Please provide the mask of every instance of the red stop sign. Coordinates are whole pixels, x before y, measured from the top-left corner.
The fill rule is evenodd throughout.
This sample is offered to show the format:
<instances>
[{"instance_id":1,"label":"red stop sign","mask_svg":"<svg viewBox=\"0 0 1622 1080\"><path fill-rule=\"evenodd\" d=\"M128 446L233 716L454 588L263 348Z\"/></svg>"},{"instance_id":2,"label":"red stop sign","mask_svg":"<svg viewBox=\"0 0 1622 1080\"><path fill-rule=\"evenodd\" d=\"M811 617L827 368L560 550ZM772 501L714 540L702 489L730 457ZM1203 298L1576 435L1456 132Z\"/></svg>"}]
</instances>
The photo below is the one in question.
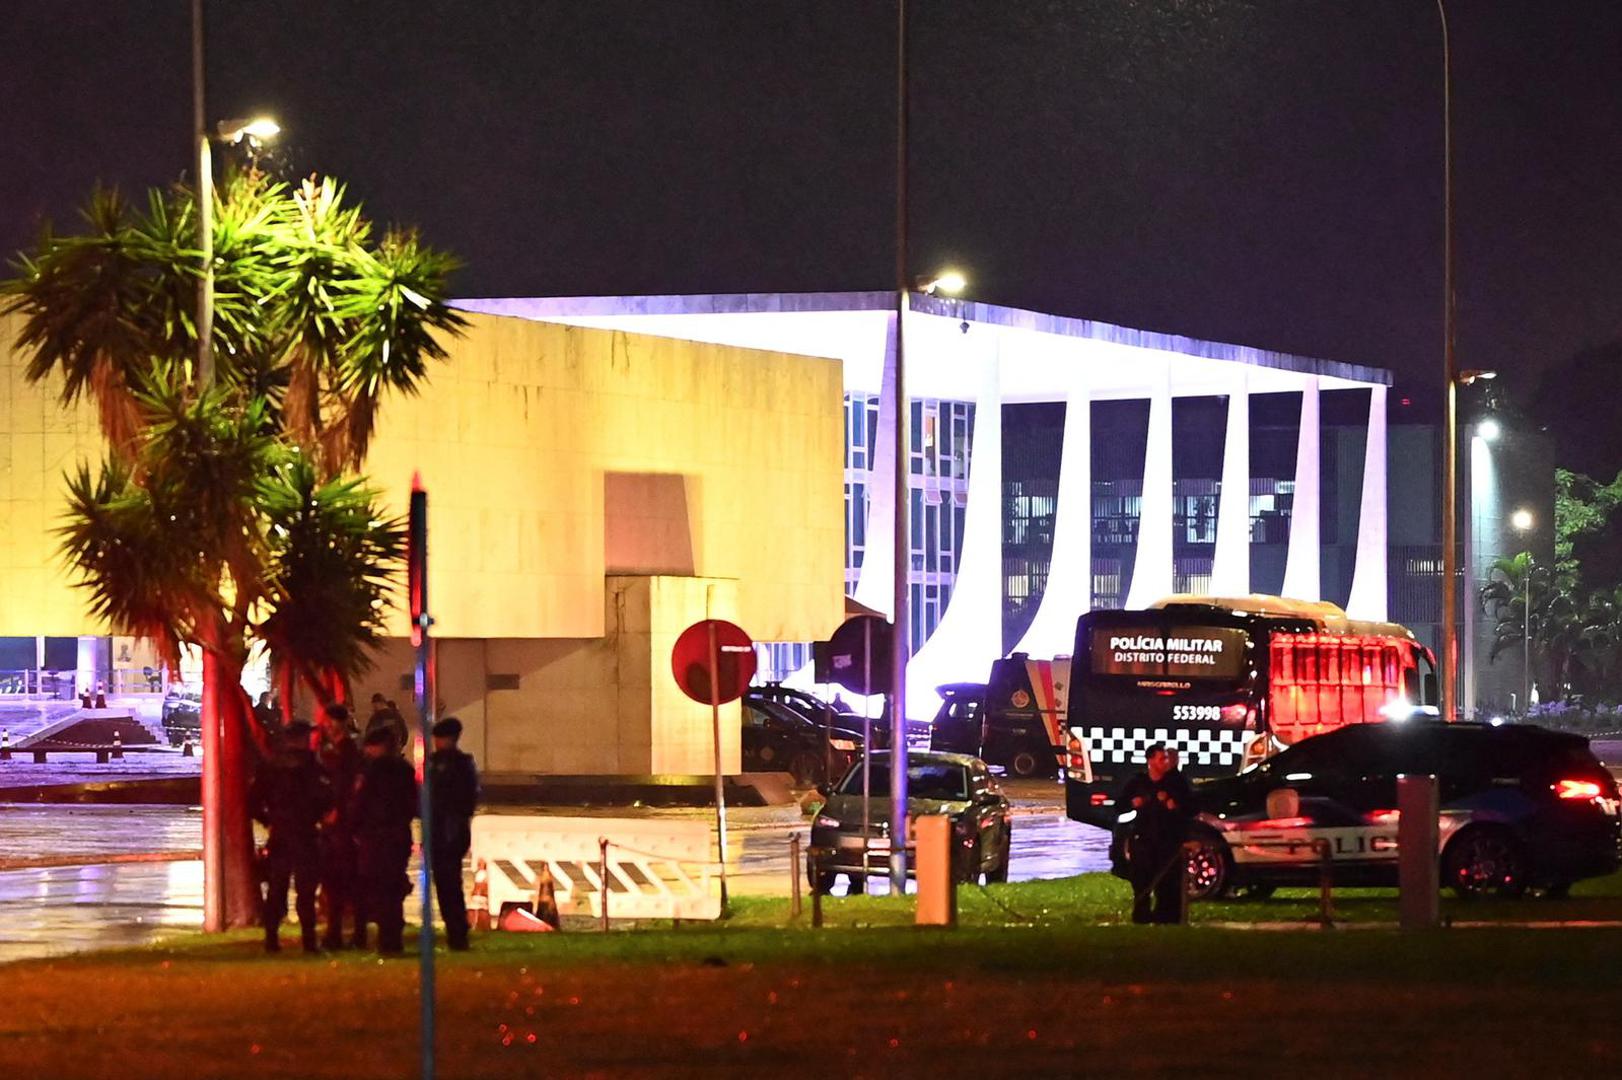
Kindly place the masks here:
<instances>
[{"instance_id":1,"label":"red stop sign","mask_svg":"<svg viewBox=\"0 0 1622 1080\"><path fill-rule=\"evenodd\" d=\"M678 685L691 699L705 704L730 702L742 696L755 672L756 660L751 639L740 627L723 620L704 620L689 626L678 638L672 651L672 671ZM717 672L712 675L712 654Z\"/></svg>"}]
</instances>

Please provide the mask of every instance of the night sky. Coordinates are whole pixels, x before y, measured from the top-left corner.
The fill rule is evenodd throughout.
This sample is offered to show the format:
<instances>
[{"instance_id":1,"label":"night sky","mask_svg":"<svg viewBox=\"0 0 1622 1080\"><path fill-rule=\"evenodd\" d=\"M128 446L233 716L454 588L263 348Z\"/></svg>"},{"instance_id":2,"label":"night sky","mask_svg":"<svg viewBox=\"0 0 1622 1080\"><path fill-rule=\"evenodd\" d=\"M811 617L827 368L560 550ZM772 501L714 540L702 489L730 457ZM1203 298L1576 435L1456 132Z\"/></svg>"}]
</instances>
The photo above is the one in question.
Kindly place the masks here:
<instances>
[{"instance_id":1,"label":"night sky","mask_svg":"<svg viewBox=\"0 0 1622 1080\"><path fill-rule=\"evenodd\" d=\"M1440 32L1431 0L913 0L913 267L919 274L949 261L964 267L978 299L1393 368L1421 409L1439 379L1442 212ZM467 262L455 290L465 296L888 288L892 276L893 7L873 0L643 0L639 2L210 0L209 113L215 118L272 109L288 131L269 164L289 179L317 170L345 178L378 217L412 223ZM1622 5L1612 0L1453 0L1458 197L1460 365L1500 369L1513 393L1580 349L1622 340ZM189 5L183 0L12 0L0 41L0 250L24 246L47 218L67 227L96 180L132 190L190 173Z\"/></svg>"}]
</instances>

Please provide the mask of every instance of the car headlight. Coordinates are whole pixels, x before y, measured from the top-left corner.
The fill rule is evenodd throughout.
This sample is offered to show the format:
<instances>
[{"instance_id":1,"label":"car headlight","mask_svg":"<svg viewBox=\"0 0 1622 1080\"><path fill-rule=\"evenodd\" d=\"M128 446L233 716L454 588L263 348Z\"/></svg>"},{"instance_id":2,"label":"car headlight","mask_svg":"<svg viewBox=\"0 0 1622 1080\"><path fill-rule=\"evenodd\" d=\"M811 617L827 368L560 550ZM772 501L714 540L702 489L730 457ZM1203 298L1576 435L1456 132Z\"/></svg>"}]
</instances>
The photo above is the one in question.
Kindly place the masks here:
<instances>
[{"instance_id":1,"label":"car headlight","mask_svg":"<svg viewBox=\"0 0 1622 1080\"><path fill-rule=\"evenodd\" d=\"M852 740L835 738L837 739L831 739L829 744L833 750L848 752L855 752L858 748L856 743Z\"/></svg>"},{"instance_id":2,"label":"car headlight","mask_svg":"<svg viewBox=\"0 0 1622 1080\"><path fill-rule=\"evenodd\" d=\"M814 827L821 828L838 828L841 824L839 820L831 816L824 814L819 814L814 820Z\"/></svg>"}]
</instances>

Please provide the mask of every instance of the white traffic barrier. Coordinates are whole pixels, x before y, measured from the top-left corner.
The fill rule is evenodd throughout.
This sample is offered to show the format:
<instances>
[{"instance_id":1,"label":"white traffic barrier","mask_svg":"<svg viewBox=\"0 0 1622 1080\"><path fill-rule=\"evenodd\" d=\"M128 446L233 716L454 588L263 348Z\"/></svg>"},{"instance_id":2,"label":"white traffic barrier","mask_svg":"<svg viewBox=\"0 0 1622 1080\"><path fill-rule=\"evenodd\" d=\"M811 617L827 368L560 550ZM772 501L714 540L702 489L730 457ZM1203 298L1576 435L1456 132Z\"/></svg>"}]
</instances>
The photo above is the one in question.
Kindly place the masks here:
<instances>
[{"instance_id":1,"label":"white traffic barrier","mask_svg":"<svg viewBox=\"0 0 1622 1080\"><path fill-rule=\"evenodd\" d=\"M601 916L604 883L601 841L607 839L608 912L611 918L719 919L722 910L710 824L698 821L556 817L525 815L487 814L474 817L472 825L472 858L475 866L482 860L488 871L489 910L496 919L507 904L529 905L535 898L537 877L544 865L554 878L557 905L560 913Z\"/></svg>"}]
</instances>

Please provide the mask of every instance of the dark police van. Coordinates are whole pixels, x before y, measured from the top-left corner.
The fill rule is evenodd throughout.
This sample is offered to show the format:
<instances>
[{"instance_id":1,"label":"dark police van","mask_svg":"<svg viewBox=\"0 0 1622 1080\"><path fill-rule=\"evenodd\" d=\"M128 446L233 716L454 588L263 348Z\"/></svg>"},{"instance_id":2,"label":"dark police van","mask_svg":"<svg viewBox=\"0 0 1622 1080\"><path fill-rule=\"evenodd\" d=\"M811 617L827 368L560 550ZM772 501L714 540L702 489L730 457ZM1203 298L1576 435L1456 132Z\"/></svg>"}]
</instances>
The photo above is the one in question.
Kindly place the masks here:
<instances>
[{"instance_id":1,"label":"dark police van","mask_svg":"<svg viewBox=\"0 0 1622 1080\"><path fill-rule=\"evenodd\" d=\"M987 683L952 683L937 688L943 699L931 729L931 750L976 756L1014 777L1055 777L1064 763L1066 699L1071 665L1068 657L1037 661L1020 652L993 662Z\"/></svg>"},{"instance_id":2,"label":"dark police van","mask_svg":"<svg viewBox=\"0 0 1622 1080\"><path fill-rule=\"evenodd\" d=\"M1277 886L1311 883L1319 870L1314 841L1328 841L1336 883L1344 885L1394 885L1397 875L1397 776L1404 774L1434 774L1439 780L1441 881L1462 895L1519 895L1530 887L1558 897L1575 881L1616 871L1622 846L1617 785L1582 737L1525 725L1449 724L1419 719L1383 724L1359 724L1308 738L1235 776L1195 784L1198 816L1190 838L1199 845L1189 860L1189 895L1210 898L1241 887L1264 893Z\"/></svg>"}]
</instances>

